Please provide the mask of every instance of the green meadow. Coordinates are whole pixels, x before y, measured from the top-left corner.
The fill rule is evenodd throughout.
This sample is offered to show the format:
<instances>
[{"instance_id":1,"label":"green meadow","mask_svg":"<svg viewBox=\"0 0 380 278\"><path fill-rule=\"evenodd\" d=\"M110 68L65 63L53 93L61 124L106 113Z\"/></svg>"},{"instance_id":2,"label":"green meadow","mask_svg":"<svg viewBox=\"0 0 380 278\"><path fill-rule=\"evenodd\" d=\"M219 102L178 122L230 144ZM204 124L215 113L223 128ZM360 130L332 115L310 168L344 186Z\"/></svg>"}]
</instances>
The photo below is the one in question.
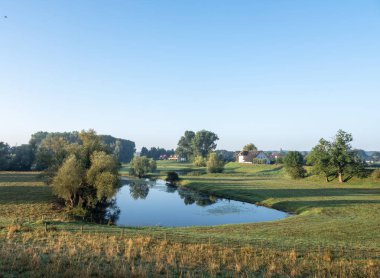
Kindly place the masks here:
<instances>
[{"instance_id":1,"label":"green meadow","mask_svg":"<svg viewBox=\"0 0 380 278\"><path fill-rule=\"evenodd\" d=\"M328 183L314 176L299 180L289 179L281 165L253 165L233 163L227 164L223 174L207 174L204 168L195 167L188 163L160 161L154 177L164 177L167 171L178 171L181 175L180 185L222 197L270 207L292 213L290 217L279 221L205 227L169 228L157 227L135 228L93 224L69 218L52 193L51 187L45 185L39 178L39 174L31 172L0 172L0 272L6 276L59 276L66 277L74 275L93 276L167 276L274 277L348 277L378 277L380 271L380 182L371 178L350 180L347 184L340 184L335 180ZM128 175L128 165L122 165L121 174Z\"/></svg>"}]
</instances>

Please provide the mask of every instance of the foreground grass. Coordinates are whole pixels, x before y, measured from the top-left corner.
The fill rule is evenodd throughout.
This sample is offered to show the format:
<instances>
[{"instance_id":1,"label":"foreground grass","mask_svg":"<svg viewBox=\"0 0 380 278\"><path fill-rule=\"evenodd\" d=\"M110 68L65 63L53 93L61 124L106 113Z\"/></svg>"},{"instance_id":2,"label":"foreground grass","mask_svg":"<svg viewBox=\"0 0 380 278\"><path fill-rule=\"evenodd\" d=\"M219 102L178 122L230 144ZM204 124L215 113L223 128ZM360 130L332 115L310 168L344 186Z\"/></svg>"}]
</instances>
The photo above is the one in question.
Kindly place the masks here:
<instances>
[{"instance_id":1,"label":"foreground grass","mask_svg":"<svg viewBox=\"0 0 380 278\"><path fill-rule=\"evenodd\" d=\"M229 163L224 174L201 174L204 170L185 163L162 162L158 164L159 175L164 175L166 171L176 170L183 174L182 185L217 195L285 210L297 214L284 220L272 222L209 227L169 228L124 228L69 221L64 212L54 205L55 201L50 188L38 180L36 173L0 173L0 273L6 276L122 276L226 276L303 277L307 276L324 277L378 277L380 272L380 240L379 236L380 220L377 214L380 207L379 182L356 180L342 186L334 182L326 184L314 178L294 182L287 178L282 168L277 166L257 166ZM128 171L127 166L121 171ZM47 220L50 225L43 225Z\"/></svg>"}]
</instances>

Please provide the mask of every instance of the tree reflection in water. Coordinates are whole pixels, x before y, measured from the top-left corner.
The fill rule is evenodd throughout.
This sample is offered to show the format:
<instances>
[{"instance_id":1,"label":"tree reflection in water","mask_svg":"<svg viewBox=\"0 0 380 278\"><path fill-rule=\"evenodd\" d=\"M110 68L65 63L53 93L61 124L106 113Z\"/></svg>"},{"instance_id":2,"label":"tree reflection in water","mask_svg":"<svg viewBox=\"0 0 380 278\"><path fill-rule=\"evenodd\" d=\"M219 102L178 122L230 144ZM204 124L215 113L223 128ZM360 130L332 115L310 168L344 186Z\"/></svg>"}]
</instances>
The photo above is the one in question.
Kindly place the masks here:
<instances>
[{"instance_id":1,"label":"tree reflection in water","mask_svg":"<svg viewBox=\"0 0 380 278\"><path fill-rule=\"evenodd\" d=\"M183 199L185 204L188 205L195 204L203 207L211 205L217 202L218 198L215 197L215 196L204 194L190 190L186 189L179 188L178 191L179 196Z\"/></svg>"},{"instance_id":2,"label":"tree reflection in water","mask_svg":"<svg viewBox=\"0 0 380 278\"><path fill-rule=\"evenodd\" d=\"M130 193L131 197L135 200L140 199L146 199L149 193L149 184L145 182L141 182L137 181L139 182L131 182L129 186L130 186Z\"/></svg>"},{"instance_id":3,"label":"tree reflection in water","mask_svg":"<svg viewBox=\"0 0 380 278\"><path fill-rule=\"evenodd\" d=\"M116 204L116 199L113 199L109 200L105 200L93 209L92 214L91 212L91 217L90 221L102 224L114 224L118 221L120 213L120 209Z\"/></svg>"},{"instance_id":4,"label":"tree reflection in water","mask_svg":"<svg viewBox=\"0 0 380 278\"><path fill-rule=\"evenodd\" d=\"M173 193L177 192L182 200L183 200L185 205L190 205L195 204L203 207L211 205L217 202L218 198L214 196L201 193L191 190L184 188L177 187L170 184L166 184L165 192L169 193ZM130 193L131 197L135 200L140 199L146 199L149 193L149 189L157 184L155 181L138 180L134 181L130 181L129 184Z\"/></svg>"}]
</instances>

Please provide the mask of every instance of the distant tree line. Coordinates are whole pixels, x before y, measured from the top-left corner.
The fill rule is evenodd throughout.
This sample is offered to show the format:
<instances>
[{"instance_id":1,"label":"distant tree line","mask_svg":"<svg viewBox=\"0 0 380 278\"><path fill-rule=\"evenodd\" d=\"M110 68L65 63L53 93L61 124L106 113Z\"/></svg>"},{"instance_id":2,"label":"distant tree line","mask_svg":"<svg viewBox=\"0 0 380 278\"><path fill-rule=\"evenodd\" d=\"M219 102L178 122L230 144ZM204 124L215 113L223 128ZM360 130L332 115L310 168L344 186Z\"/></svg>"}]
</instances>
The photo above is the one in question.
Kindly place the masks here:
<instances>
[{"instance_id":1,"label":"distant tree line","mask_svg":"<svg viewBox=\"0 0 380 278\"><path fill-rule=\"evenodd\" d=\"M163 157L168 157L175 154L175 152L173 149L169 150L164 149L164 148L157 147L152 147L149 149L145 148L147 147L142 147L140 154L140 156L144 156L148 158L153 158L151 159L157 160L161 159Z\"/></svg>"},{"instance_id":2,"label":"distant tree line","mask_svg":"<svg viewBox=\"0 0 380 278\"><path fill-rule=\"evenodd\" d=\"M18 146L11 147L6 143L0 141L0 170L14 171L45 170L53 163L62 162L64 155L61 148L63 144L81 144L80 132L75 131L73 132L38 132L32 135L29 144L25 144ZM118 161L124 163L130 162L133 157L135 150L135 143L131 141L123 139L115 138L109 135L97 135L106 148L108 152L114 154Z\"/></svg>"},{"instance_id":3,"label":"distant tree line","mask_svg":"<svg viewBox=\"0 0 380 278\"><path fill-rule=\"evenodd\" d=\"M0 141L0 171L29 171L32 165L35 158L35 155L32 148L29 144L26 144L18 146L11 147L6 143Z\"/></svg>"}]
</instances>

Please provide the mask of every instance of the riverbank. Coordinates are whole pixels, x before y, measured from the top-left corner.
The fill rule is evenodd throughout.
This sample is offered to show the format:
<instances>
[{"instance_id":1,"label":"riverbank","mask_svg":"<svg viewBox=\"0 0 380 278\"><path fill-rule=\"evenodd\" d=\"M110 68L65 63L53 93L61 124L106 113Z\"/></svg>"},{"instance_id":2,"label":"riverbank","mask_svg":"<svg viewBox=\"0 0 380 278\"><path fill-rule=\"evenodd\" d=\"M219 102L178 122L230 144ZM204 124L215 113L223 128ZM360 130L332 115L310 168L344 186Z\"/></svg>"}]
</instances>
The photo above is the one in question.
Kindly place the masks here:
<instances>
[{"instance_id":1,"label":"riverbank","mask_svg":"<svg viewBox=\"0 0 380 278\"><path fill-rule=\"evenodd\" d=\"M165 276L169 275L214 276L292 276L297 277L354 276L377 277L380 272L380 242L378 230L380 220L375 213L379 210L379 184L368 180L354 180L347 184L341 185L334 182L327 184L311 178L299 181L288 180L281 167L228 164L224 174L200 174L204 169L174 162L159 162L157 176L163 176L167 170L181 170L190 174L181 176L182 185L218 195L252 203L260 202L265 205L298 213L294 216L280 221L210 227L172 228L153 227L147 228L127 228L86 223L67 219L63 210L55 206L55 199L50 188L37 179L37 173L0 173L0 232L1 256L0 273L7 275L38 276L49 273L69 276L75 273L86 277L98 273L105 277L118 274L141 276ZM189 250L198 256L189 256ZM126 174L127 168L123 167L122 174Z\"/></svg>"}]
</instances>

